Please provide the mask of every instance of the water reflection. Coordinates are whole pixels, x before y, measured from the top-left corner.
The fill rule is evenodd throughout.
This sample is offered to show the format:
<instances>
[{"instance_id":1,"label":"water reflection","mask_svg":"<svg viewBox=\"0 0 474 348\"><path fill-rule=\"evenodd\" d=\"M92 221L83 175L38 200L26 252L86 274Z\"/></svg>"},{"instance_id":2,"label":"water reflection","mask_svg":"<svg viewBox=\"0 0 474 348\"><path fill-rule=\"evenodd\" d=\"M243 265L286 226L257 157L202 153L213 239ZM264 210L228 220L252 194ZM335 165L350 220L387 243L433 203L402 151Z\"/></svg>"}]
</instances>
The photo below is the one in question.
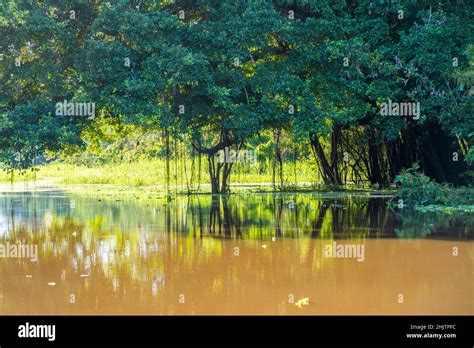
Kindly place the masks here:
<instances>
[{"instance_id":1,"label":"water reflection","mask_svg":"<svg viewBox=\"0 0 474 348\"><path fill-rule=\"evenodd\" d=\"M330 197L309 194L287 195L257 194L235 195L227 197L184 196L170 202L149 197L127 197L75 194L58 191L5 193L0 197L0 243L20 242L38 245L39 261L35 263L25 259L0 258L0 314L350 314L472 314L472 240L474 223L472 215L397 215L387 208L383 197L368 198L362 195L334 195ZM341 244L356 243L366 246L363 263L351 258L333 259L324 256L324 247L334 241ZM309 296L310 304L299 308L292 302ZM404 293L404 304L396 302L399 293Z\"/></svg>"}]
</instances>

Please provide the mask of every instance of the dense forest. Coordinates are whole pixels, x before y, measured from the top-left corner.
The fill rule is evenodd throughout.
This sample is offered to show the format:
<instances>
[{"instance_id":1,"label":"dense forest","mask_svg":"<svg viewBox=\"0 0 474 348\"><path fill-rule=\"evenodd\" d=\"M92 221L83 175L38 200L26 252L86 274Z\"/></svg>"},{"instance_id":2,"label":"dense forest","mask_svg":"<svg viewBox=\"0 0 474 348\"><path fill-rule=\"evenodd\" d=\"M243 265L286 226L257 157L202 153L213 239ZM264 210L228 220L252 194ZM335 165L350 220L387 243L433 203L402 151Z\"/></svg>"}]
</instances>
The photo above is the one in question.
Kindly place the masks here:
<instances>
[{"instance_id":1,"label":"dense forest","mask_svg":"<svg viewBox=\"0 0 474 348\"><path fill-rule=\"evenodd\" d=\"M463 186L472 182L474 124L472 87L474 48L472 43L474 3L470 1L302 0L166 0L162 1L144 0L4 0L0 6L0 162L5 170L24 170L51 162L74 162L89 166L99 166L105 163L157 158L162 160L165 184L169 189L174 161L182 160L189 176L205 171L213 193L229 192L230 177L238 166L232 161L220 161L217 155L223 151L256 151L260 170L272 172L272 181L283 183L287 163L310 163L314 177L327 184L367 183L385 188L404 170L416 164L423 173L437 182Z\"/></svg>"}]
</instances>

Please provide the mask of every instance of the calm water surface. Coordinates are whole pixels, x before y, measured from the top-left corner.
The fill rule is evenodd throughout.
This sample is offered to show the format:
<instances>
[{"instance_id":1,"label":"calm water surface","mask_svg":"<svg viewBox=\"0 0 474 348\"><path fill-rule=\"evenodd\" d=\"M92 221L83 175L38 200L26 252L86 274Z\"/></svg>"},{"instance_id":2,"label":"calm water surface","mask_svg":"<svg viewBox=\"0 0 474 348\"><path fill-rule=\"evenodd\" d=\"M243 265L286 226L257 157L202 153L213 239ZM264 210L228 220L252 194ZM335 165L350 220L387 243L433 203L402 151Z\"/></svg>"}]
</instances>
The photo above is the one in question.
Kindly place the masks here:
<instances>
[{"instance_id":1,"label":"calm water surface","mask_svg":"<svg viewBox=\"0 0 474 348\"><path fill-rule=\"evenodd\" d=\"M369 197L363 194L239 194L228 198L205 196L179 197L170 203L144 196L115 196L96 193L82 193L51 189L40 192L0 192L0 245L25 244L38 246L38 262L25 258L0 258L0 314L301 314L468 314L473 315L473 248L474 216L427 214L397 215L386 207L387 197ZM352 257L328 257L326 246L334 244L363 247L363 259ZM309 304L298 306L294 302L308 297Z\"/></svg>"}]
</instances>

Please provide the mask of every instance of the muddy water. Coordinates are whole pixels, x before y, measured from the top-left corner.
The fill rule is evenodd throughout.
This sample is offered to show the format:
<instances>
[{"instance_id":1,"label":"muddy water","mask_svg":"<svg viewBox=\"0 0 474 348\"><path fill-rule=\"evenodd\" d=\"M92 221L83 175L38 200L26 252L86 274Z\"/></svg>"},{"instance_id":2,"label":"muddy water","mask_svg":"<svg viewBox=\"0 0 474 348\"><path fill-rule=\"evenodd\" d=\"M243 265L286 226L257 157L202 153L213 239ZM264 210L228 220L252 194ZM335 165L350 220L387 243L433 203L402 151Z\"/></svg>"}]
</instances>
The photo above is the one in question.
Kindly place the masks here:
<instances>
[{"instance_id":1,"label":"muddy water","mask_svg":"<svg viewBox=\"0 0 474 348\"><path fill-rule=\"evenodd\" d=\"M301 315L378 314L473 314L473 245L474 219L473 215L396 214L386 207L387 198L361 195L315 194L281 195L263 194L235 195L227 199L205 196L179 197L171 203L145 196L123 196L52 191L6 193L0 194L0 314L277 314ZM37 248L37 261L23 249L22 257L2 254L1 246L11 248L21 245Z\"/></svg>"}]
</instances>

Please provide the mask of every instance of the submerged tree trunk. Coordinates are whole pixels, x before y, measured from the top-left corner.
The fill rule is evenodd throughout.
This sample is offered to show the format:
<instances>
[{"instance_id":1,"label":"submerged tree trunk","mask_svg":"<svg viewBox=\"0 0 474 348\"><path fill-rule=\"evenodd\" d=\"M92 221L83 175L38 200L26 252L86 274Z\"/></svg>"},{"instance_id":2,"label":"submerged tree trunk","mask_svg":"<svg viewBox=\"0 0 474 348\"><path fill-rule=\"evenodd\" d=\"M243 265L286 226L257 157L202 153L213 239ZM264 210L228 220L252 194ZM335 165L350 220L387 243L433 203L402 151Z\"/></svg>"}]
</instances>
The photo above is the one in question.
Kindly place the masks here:
<instances>
[{"instance_id":1,"label":"submerged tree trunk","mask_svg":"<svg viewBox=\"0 0 474 348\"><path fill-rule=\"evenodd\" d=\"M468 182L460 174L468 169L466 163L462 158L462 150L456 138L448 135L438 124L431 124L424 125L423 134L419 146L420 156L422 160L422 168L425 174L439 182L446 182L458 185L464 185Z\"/></svg>"},{"instance_id":2,"label":"submerged tree trunk","mask_svg":"<svg viewBox=\"0 0 474 348\"><path fill-rule=\"evenodd\" d=\"M281 131L279 128L278 130L274 132L275 155L276 162L278 162L279 175L280 183L280 190L282 190L284 185L283 170L283 163L282 154L280 146L281 136Z\"/></svg>"},{"instance_id":3,"label":"submerged tree trunk","mask_svg":"<svg viewBox=\"0 0 474 348\"><path fill-rule=\"evenodd\" d=\"M367 129L368 135L368 153L369 173L368 173L371 184L377 184L380 188L384 186L386 182L383 175L381 167L381 157L383 156L382 151L382 147L376 141L375 131L369 128Z\"/></svg>"},{"instance_id":4,"label":"submerged tree trunk","mask_svg":"<svg viewBox=\"0 0 474 348\"><path fill-rule=\"evenodd\" d=\"M176 138L174 140L174 157L175 181L175 193L177 192L178 188L178 181L179 183L178 176L178 172L179 174L178 167L179 149L178 142Z\"/></svg>"},{"instance_id":5,"label":"submerged tree trunk","mask_svg":"<svg viewBox=\"0 0 474 348\"><path fill-rule=\"evenodd\" d=\"M342 184L342 179L340 173L339 168L341 161L341 157L339 151L340 144L341 140L341 127L336 125L333 130L331 137L331 168L335 178L335 182L338 184Z\"/></svg>"},{"instance_id":6,"label":"submerged tree trunk","mask_svg":"<svg viewBox=\"0 0 474 348\"><path fill-rule=\"evenodd\" d=\"M169 137L169 133L167 128L164 129L165 143L165 187L166 197L169 198L170 196L170 148Z\"/></svg>"},{"instance_id":7,"label":"submerged tree trunk","mask_svg":"<svg viewBox=\"0 0 474 348\"><path fill-rule=\"evenodd\" d=\"M319 167L322 178L324 183L339 184L343 184L338 170L339 162L338 148L340 132L339 128L335 128L335 131L331 135L331 151L330 155L331 163L329 163L323 148L320 142L317 134L312 134L310 137L310 142L313 153L319 163Z\"/></svg>"},{"instance_id":8,"label":"submerged tree trunk","mask_svg":"<svg viewBox=\"0 0 474 348\"><path fill-rule=\"evenodd\" d=\"M431 123L416 127L408 126L396 140L392 141L387 144L387 157L389 165L390 180L392 180L399 174L402 169L411 167L413 163L420 162L420 167L425 174L438 182L446 182L458 185L466 185L466 179L460 175L468 169L466 163L461 157L465 152L457 138L451 136L436 123Z\"/></svg>"},{"instance_id":9,"label":"submerged tree trunk","mask_svg":"<svg viewBox=\"0 0 474 348\"><path fill-rule=\"evenodd\" d=\"M209 172L211 185L211 189L212 193L218 193L219 191L219 170L220 172L219 164L217 164L217 169L216 166L214 155L208 155L208 159L207 157L209 168Z\"/></svg>"},{"instance_id":10,"label":"submerged tree trunk","mask_svg":"<svg viewBox=\"0 0 474 348\"><path fill-rule=\"evenodd\" d=\"M228 182L233 163L229 163L226 157L223 162L216 161L216 156L219 151L224 151L235 143L225 132L222 132L220 140L217 145L207 148L203 147L200 141L194 142L192 144L199 154L207 154L208 168L210 178L212 194L226 193L229 192L229 187ZM242 142L239 148L242 146Z\"/></svg>"},{"instance_id":11,"label":"submerged tree trunk","mask_svg":"<svg viewBox=\"0 0 474 348\"><path fill-rule=\"evenodd\" d=\"M220 163L218 162L215 155L210 155L209 153L208 158L209 171L211 184L212 194L223 193L229 193L229 178L233 163L226 163L228 162Z\"/></svg>"},{"instance_id":12,"label":"submerged tree trunk","mask_svg":"<svg viewBox=\"0 0 474 348\"><path fill-rule=\"evenodd\" d=\"M222 180L221 189L221 193L225 193L229 191L229 180L230 172L232 167L232 163L229 163L225 162L223 168Z\"/></svg>"}]
</instances>

